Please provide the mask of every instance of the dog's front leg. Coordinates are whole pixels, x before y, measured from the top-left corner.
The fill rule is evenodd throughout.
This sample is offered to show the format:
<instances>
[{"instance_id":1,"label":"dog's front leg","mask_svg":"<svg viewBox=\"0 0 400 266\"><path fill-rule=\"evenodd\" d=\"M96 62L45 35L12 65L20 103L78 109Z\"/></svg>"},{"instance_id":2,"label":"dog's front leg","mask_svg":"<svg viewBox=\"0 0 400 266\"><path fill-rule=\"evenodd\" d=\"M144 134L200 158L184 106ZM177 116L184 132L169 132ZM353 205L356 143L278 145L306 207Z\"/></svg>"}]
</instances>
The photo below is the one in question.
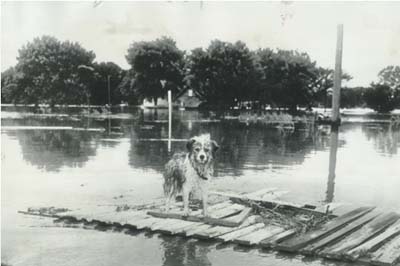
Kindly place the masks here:
<instances>
[{"instance_id":1,"label":"dog's front leg","mask_svg":"<svg viewBox=\"0 0 400 266\"><path fill-rule=\"evenodd\" d=\"M203 214L204 216L208 216L208 188L206 183L203 187L202 192L202 200L203 210Z\"/></svg>"},{"instance_id":2,"label":"dog's front leg","mask_svg":"<svg viewBox=\"0 0 400 266\"><path fill-rule=\"evenodd\" d=\"M189 189L184 187L182 191L183 201L184 207L183 212L185 216L188 216L189 214L189 197L190 191Z\"/></svg>"},{"instance_id":3,"label":"dog's front leg","mask_svg":"<svg viewBox=\"0 0 400 266\"><path fill-rule=\"evenodd\" d=\"M203 210L203 214L204 216L208 216L208 194L203 192L202 198Z\"/></svg>"},{"instance_id":4,"label":"dog's front leg","mask_svg":"<svg viewBox=\"0 0 400 266\"><path fill-rule=\"evenodd\" d=\"M173 196L172 195L168 195L166 198L165 205L165 212L169 212L170 208L171 201Z\"/></svg>"}]
</instances>

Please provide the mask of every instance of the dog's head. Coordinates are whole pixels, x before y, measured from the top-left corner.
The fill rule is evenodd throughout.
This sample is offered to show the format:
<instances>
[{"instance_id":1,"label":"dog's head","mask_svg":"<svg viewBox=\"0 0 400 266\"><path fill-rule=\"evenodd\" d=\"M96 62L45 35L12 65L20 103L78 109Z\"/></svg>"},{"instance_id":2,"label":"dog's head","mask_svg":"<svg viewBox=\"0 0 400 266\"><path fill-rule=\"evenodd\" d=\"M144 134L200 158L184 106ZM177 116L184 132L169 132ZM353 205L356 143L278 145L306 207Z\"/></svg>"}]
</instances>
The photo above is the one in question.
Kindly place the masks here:
<instances>
[{"instance_id":1,"label":"dog's head","mask_svg":"<svg viewBox=\"0 0 400 266\"><path fill-rule=\"evenodd\" d=\"M205 164L211 161L215 155L216 152L219 148L218 144L215 141L211 140L210 136L209 134L205 134L203 135L197 136L190 139L187 143L187 148L189 152L193 157L195 161L201 164Z\"/></svg>"}]
</instances>

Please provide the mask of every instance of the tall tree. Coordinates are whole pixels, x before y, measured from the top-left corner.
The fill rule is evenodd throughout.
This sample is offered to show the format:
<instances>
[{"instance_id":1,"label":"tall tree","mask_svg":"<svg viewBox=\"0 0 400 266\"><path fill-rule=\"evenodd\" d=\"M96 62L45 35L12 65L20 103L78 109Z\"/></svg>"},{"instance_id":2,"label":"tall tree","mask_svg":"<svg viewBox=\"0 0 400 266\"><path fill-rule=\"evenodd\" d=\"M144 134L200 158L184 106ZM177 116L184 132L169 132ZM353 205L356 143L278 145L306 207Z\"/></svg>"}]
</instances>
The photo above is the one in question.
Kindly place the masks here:
<instances>
[{"instance_id":1,"label":"tall tree","mask_svg":"<svg viewBox=\"0 0 400 266\"><path fill-rule=\"evenodd\" d=\"M391 89L396 90L400 90L400 66L387 66L378 73L379 83L383 84L387 84Z\"/></svg>"},{"instance_id":2,"label":"tall tree","mask_svg":"<svg viewBox=\"0 0 400 266\"><path fill-rule=\"evenodd\" d=\"M311 60L308 54L295 51L277 50L276 52L269 49L257 50L257 56L258 64L263 74L261 85L258 91L264 102L270 103L273 106L286 107L293 111L297 110L297 105L308 106L311 104L314 92L313 89L312 84L317 75L317 70L316 63Z\"/></svg>"},{"instance_id":3,"label":"tall tree","mask_svg":"<svg viewBox=\"0 0 400 266\"><path fill-rule=\"evenodd\" d=\"M312 87L314 92L313 103L317 102L321 103L325 105L326 104L327 94L327 90L333 88L334 69L319 67L316 70L316 74L313 81L312 80L311 87ZM348 73L342 73L342 81L348 81L352 79L352 75L351 77ZM351 94L354 92L352 91L346 91L347 95Z\"/></svg>"},{"instance_id":4,"label":"tall tree","mask_svg":"<svg viewBox=\"0 0 400 266\"><path fill-rule=\"evenodd\" d=\"M341 89L340 106L344 108L348 108L361 107L365 106L364 94L367 89L368 88L361 87L357 87L351 88L345 87Z\"/></svg>"},{"instance_id":5,"label":"tall tree","mask_svg":"<svg viewBox=\"0 0 400 266\"><path fill-rule=\"evenodd\" d=\"M387 113L391 111L395 108L399 106L400 100L400 94L398 90L394 91L388 85L384 84L372 84L372 86L365 91L364 96L365 101L368 107L369 107L380 113Z\"/></svg>"},{"instance_id":6,"label":"tall tree","mask_svg":"<svg viewBox=\"0 0 400 266\"><path fill-rule=\"evenodd\" d=\"M254 55L243 42L230 43L214 40L206 50L199 48L193 50L188 58L188 76L187 80L190 87L194 89L196 94L213 106L225 107L229 107L234 105L240 101L252 100L252 91L256 88L255 84L259 79L257 70L254 59Z\"/></svg>"},{"instance_id":7,"label":"tall tree","mask_svg":"<svg viewBox=\"0 0 400 266\"><path fill-rule=\"evenodd\" d=\"M365 92L364 96L367 106L373 109L378 112L382 113L386 113L391 111L396 108L400 108L400 66L387 66L378 73L379 83L377 84L372 84L370 88Z\"/></svg>"},{"instance_id":8,"label":"tall tree","mask_svg":"<svg viewBox=\"0 0 400 266\"><path fill-rule=\"evenodd\" d=\"M144 98L142 94L141 96L135 88L135 75L132 69L131 69L127 71L124 71L124 75L121 81L118 86L118 91L121 96L122 99L130 104L136 105L141 103Z\"/></svg>"},{"instance_id":9,"label":"tall tree","mask_svg":"<svg viewBox=\"0 0 400 266\"><path fill-rule=\"evenodd\" d=\"M134 88L137 94L142 95L144 98L153 100L156 105L157 103L157 99L166 95L166 91L170 89L174 92L178 91L182 88L184 75L184 52L177 48L175 41L172 39L167 37L163 37L154 41L134 42L129 48L126 57L127 61L132 67L134 78ZM166 85L164 89L161 84L162 79L166 81Z\"/></svg>"},{"instance_id":10,"label":"tall tree","mask_svg":"<svg viewBox=\"0 0 400 266\"><path fill-rule=\"evenodd\" d=\"M20 49L15 70L18 74L15 90L18 90L10 94L18 97L10 100L25 103L33 103L35 104L44 103L52 105L57 104L78 104L86 102L89 94L88 79L89 75L86 70L91 66L95 56L93 52L87 51L77 43L73 43L68 41L62 42L53 37L47 36L43 36L28 43Z\"/></svg>"},{"instance_id":11,"label":"tall tree","mask_svg":"<svg viewBox=\"0 0 400 266\"><path fill-rule=\"evenodd\" d=\"M21 97L21 90L18 89L18 81L20 78L14 67L11 67L1 73L1 99L2 103L17 103Z\"/></svg>"},{"instance_id":12,"label":"tall tree","mask_svg":"<svg viewBox=\"0 0 400 266\"><path fill-rule=\"evenodd\" d=\"M91 95L91 103L94 104L101 105L108 104L110 99L112 105L113 104L119 104L123 99L120 92L118 87L122 80L125 75L125 71L121 69L118 65L112 62L103 62L99 63L96 63L93 65L95 73L95 77L90 87ZM108 89L110 89L110 98L109 100L108 97ZM110 85L110 88L107 86ZM110 84L107 83L110 82Z\"/></svg>"}]
</instances>

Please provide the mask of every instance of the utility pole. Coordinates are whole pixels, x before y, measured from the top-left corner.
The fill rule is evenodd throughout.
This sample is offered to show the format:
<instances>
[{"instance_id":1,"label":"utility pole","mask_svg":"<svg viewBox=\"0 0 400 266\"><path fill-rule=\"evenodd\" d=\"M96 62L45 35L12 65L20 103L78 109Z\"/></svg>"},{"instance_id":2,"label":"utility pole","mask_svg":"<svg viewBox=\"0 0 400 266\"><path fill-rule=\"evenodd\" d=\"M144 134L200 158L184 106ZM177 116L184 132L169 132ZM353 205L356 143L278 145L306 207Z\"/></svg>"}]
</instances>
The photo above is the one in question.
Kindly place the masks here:
<instances>
[{"instance_id":1,"label":"utility pole","mask_svg":"<svg viewBox=\"0 0 400 266\"><path fill-rule=\"evenodd\" d=\"M109 107L111 110L111 100L110 85L110 80L111 76L109 75L107 76L108 88L108 101Z\"/></svg>"},{"instance_id":2,"label":"utility pole","mask_svg":"<svg viewBox=\"0 0 400 266\"><path fill-rule=\"evenodd\" d=\"M341 87L342 65L342 60L343 38L343 24L339 24L337 27L337 34L336 57L335 63L334 80L333 92L332 103L332 115L331 122L334 124L339 125L340 123L340 91Z\"/></svg>"},{"instance_id":3,"label":"utility pole","mask_svg":"<svg viewBox=\"0 0 400 266\"><path fill-rule=\"evenodd\" d=\"M343 43L343 25L339 24L337 28L337 37L336 58L335 62L334 83L332 99L332 110L331 127L330 142L329 165L329 170L327 186L326 197L326 202L329 203L333 202L334 197L335 179L336 175L335 173L337 160L338 140L340 121L340 100L341 78L342 53Z\"/></svg>"}]
</instances>

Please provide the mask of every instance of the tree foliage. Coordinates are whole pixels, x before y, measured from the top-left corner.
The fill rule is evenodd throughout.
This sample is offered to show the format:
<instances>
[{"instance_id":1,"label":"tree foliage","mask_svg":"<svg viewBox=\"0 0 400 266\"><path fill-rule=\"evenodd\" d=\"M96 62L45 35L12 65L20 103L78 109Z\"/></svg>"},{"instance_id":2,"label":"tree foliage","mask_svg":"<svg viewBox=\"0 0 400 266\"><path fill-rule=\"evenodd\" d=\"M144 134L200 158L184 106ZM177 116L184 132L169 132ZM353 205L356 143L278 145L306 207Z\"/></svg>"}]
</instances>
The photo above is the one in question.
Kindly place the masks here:
<instances>
[{"instance_id":1,"label":"tree foliage","mask_svg":"<svg viewBox=\"0 0 400 266\"><path fill-rule=\"evenodd\" d=\"M391 89L396 90L400 90L400 66L387 66L379 72L378 76L379 78L379 83L388 85Z\"/></svg>"},{"instance_id":2,"label":"tree foliage","mask_svg":"<svg viewBox=\"0 0 400 266\"><path fill-rule=\"evenodd\" d=\"M23 96L20 90L19 92L17 87L18 83L18 79L20 78L14 67L10 67L1 74L1 99L2 103L18 103L19 101Z\"/></svg>"},{"instance_id":3,"label":"tree foliage","mask_svg":"<svg viewBox=\"0 0 400 266\"><path fill-rule=\"evenodd\" d=\"M112 105L121 103L124 99L119 89L119 86L125 75L127 71L122 70L119 66L112 62L102 62L100 63L96 63L93 65L95 73L93 81L90 86L91 98L91 104L102 105L108 104L110 99ZM108 100L108 76L110 83L110 98Z\"/></svg>"},{"instance_id":4,"label":"tree foliage","mask_svg":"<svg viewBox=\"0 0 400 266\"><path fill-rule=\"evenodd\" d=\"M379 83L377 84L371 84L371 88L370 88L365 91L364 98L367 105L369 107L380 113L386 113L391 111L396 108L400 108L400 66L387 66L378 73Z\"/></svg>"},{"instance_id":5,"label":"tree foliage","mask_svg":"<svg viewBox=\"0 0 400 266\"><path fill-rule=\"evenodd\" d=\"M28 104L33 103L35 104L44 103L52 105L57 104L77 104L85 102L88 97L88 74L78 66L91 66L95 56L93 52L87 51L77 43L73 43L68 41L62 42L53 37L47 36L43 36L28 43L19 50L19 55L17 59L15 84L7 94L8 99L13 102L25 103Z\"/></svg>"},{"instance_id":6,"label":"tree foliage","mask_svg":"<svg viewBox=\"0 0 400 266\"><path fill-rule=\"evenodd\" d=\"M135 74L134 74L132 69L131 69L127 71L124 71L124 75L121 81L118 86L118 91L120 94L122 99L130 104L136 105L141 103L143 101L144 97L141 95L139 93L135 88Z\"/></svg>"},{"instance_id":7,"label":"tree foliage","mask_svg":"<svg viewBox=\"0 0 400 266\"><path fill-rule=\"evenodd\" d=\"M292 110L296 110L297 106L308 106L312 101L313 95L314 95L313 84L317 77L317 70L316 63L311 60L308 54L295 51L280 50L274 51L267 49L262 49L257 51L257 57L259 65L263 74L262 84L260 90L261 94L260 96L263 101L272 105L273 106L286 107Z\"/></svg>"},{"instance_id":8,"label":"tree foliage","mask_svg":"<svg viewBox=\"0 0 400 266\"><path fill-rule=\"evenodd\" d=\"M334 70L328 68L318 67L316 70L316 75L314 80L311 85L313 89L314 93L312 105L321 104L327 107L332 105L327 101L328 97L328 89L333 89L334 83ZM350 90L346 90L342 89L341 92L341 98L349 96L349 97L353 97L354 92ZM349 81L353 77L346 73L342 73L342 81ZM340 101L347 104L347 100L351 100L347 98ZM360 106L363 103L359 102ZM351 99L355 101L355 98Z\"/></svg>"},{"instance_id":9,"label":"tree foliage","mask_svg":"<svg viewBox=\"0 0 400 266\"><path fill-rule=\"evenodd\" d=\"M128 63L132 66L134 87L137 91L136 93L141 95L145 98L153 100L156 104L157 98L166 96L166 90L170 89L174 92L176 92L183 86L184 70L184 52L177 48L175 41L172 39L167 37L163 37L154 41L145 41L132 43L126 56ZM159 81L164 80L167 82L164 89Z\"/></svg>"},{"instance_id":10,"label":"tree foliage","mask_svg":"<svg viewBox=\"0 0 400 266\"><path fill-rule=\"evenodd\" d=\"M385 113L389 112L395 108L399 107L400 101L400 95L399 90L395 90L391 89L388 85L384 84L372 84L372 86L365 91L364 98L367 105L369 107L380 113Z\"/></svg>"},{"instance_id":11,"label":"tree foliage","mask_svg":"<svg viewBox=\"0 0 400 266\"><path fill-rule=\"evenodd\" d=\"M239 41L235 43L231 43L214 40L205 51L201 48L194 49L188 57L187 63L188 71L188 75L186 80L190 86L195 90L196 94L211 105L216 106L231 106L238 101L253 100L253 92L256 86L258 79L258 74L253 54L244 43Z\"/></svg>"},{"instance_id":12,"label":"tree foliage","mask_svg":"<svg viewBox=\"0 0 400 266\"><path fill-rule=\"evenodd\" d=\"M365 106L364 93L365 92L367 88L361 87L357 87L351 88L345 87L341 89L340 104L341 108L349 108L360 107Z\"/></svg>"},{"instance_id":13,"label":"tree foliage","mask_svg":"<svg viewBox=\"0 0 400 266\"><path fill-rule=\"evenodd\" d=\"M1 80L2 89L1 98L3 102L32 104L80 104L87 103L101 105L108 103L108 77L110 77L111 104L116 104L123 101L132 104L140 104L145 99L150 99L157 103L157 98L164 98L167 90L171 89L175 96L187 88L193 89L195 94L210 107L229 108L249 103L255 108L263 108L267 105L280 108L287 108L293 111L300 107L309 107L317 105L325 105L327 101L327 90L333 87L333 70L318 66L308 54L296 51L264 49L252 51L241 41L233 43L216 40L212 41L207 48L197 48L192 50L189 55L177 48L175 41L170 38L164 37L151 41L134 42L129 47L126 58L132 69L124 70L112 62L93 63L95 56L93 52L85 50L77 43L67 41L61 42L53 37L43 36L28 43L19 50L17 65L3 72ZM342 107L353 107L366 105L380 112L387 112L400 106L400 66L387 66L378 73L379 84L371 84L371 88L343 88L341 102ZM341 80L351 80L351 76L344 73ZM162 79L166 81L165 87L161 83Z\"/></svg>"}]
</instances>

